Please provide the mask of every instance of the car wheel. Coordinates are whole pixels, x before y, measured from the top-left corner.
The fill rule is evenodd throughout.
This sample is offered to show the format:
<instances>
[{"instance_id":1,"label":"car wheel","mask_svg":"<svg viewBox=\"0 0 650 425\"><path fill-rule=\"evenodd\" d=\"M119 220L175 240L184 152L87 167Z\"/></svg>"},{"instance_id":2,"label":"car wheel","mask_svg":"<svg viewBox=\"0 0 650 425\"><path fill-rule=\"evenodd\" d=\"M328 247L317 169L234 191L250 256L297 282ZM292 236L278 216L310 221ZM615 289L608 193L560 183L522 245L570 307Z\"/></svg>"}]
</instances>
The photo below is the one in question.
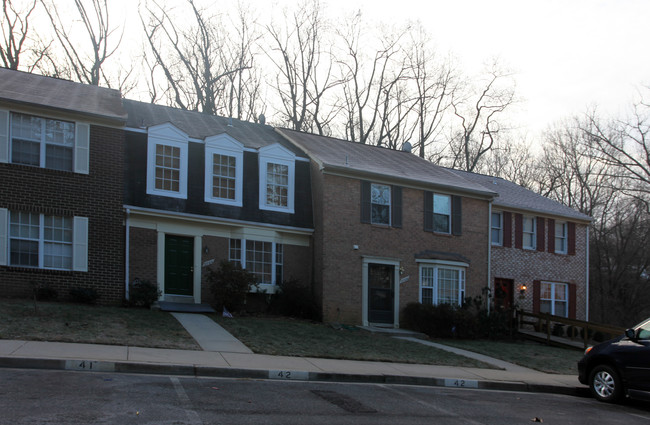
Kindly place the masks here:
<instances>
[{"instance_id":1,"label":"car wheel","mask_svg":"<svg viewBox=\"0 0 650 425\"><path fill-rule=\"evenodd\" d=\"M603 365L598 365L591 372L589 380L590 388L591 392L596 399L606 402L613 402L619 399L623 392L622 384L619 376L615 369L609 366Z\"/></svg>"}]
</instances>

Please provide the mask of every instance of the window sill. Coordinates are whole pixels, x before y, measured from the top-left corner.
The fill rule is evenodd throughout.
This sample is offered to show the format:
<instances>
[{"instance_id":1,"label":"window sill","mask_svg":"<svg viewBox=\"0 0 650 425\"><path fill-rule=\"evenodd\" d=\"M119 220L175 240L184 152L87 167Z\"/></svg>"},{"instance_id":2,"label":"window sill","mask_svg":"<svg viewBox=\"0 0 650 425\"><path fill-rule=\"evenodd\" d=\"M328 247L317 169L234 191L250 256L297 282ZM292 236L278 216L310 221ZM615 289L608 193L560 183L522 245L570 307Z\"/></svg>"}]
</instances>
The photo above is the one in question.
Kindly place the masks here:
<instances>
[{"instance_id":1,"label":"window sill","mask_svg":"<svg viewBox=\"0 0 650 425\"><path fill-rule=\"evenodd\" d=\"M19 272L39 273L46 274L53 274L70 275L74 273L74 270L54 269L50 269L34 267L20 266L8 265L0 266L0 268L6 269L10 271Z\"/></svg>"}]
</instances>

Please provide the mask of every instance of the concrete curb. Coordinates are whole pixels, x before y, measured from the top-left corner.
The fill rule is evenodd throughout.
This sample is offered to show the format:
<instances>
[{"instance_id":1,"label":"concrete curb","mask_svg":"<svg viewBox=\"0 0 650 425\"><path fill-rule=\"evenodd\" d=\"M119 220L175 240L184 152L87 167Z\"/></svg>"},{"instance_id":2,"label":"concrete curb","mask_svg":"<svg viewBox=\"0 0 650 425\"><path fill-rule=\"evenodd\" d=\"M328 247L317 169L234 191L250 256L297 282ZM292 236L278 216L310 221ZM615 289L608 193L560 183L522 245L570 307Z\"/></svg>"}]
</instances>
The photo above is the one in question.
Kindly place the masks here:
<instances>
[{"instance_id":1,"label":"concrete curb","mask_svg":"<svg viewBox=\"0 0 650 425\"><path fill-rule=\"evenodd\" d=\"M535 384L520 382L485 380L474 380L394 375L353 374L349 373L325 372L287 371L186 365L127 362L95 361L67 359L0 357L0 368L38 369L118 373L172 375L198 377L233 378L263 380L284 380L321 382L361 383L411 385L437 387L460 388L559 394L575 396L585 395L587 388L543 384Z\"/></svg>"}]
</instances>

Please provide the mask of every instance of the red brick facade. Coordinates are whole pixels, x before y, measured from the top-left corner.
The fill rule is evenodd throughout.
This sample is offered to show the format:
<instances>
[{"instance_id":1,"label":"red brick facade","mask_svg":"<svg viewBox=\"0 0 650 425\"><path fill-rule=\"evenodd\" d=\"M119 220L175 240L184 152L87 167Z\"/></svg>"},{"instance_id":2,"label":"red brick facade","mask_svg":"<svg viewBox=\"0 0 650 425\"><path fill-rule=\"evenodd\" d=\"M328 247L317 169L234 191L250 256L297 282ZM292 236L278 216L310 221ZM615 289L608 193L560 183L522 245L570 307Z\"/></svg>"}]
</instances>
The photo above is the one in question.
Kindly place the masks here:
<instances>
[{"instance_id":1,"label":"red brick facade","mask_svg":"<svg viewBox=\"0 0 650 425\"><path fill-rule=\"evenodd\" d=\"M514 244L504 241L504 246L492 246L491 275L493 284L496 279L508 279L513 281L513 296L514 306L529 312L536 311L533 301L536 282L546 281L550 282L565 283L575 287L575 300L569 300L570 304L575 301L575 318L579 320L585 320L587 305L587 284L586 280L587 260L586 253L588 225L582 224L575 224L575 252L572 256L570 246L567 254L560 254L549 252L548 245L548 233L549 219L537 217L537 235L544 234L546 238L538 238L538 244L537 249L531 250L518 247ZM517 233L514 213L511 232L504 231L505 238L512 237ZM526 290L521 294L522 285L526 285ZM540 239L544 240L545 246L541 246Z\"/></svg>"},{"instance_id":2,"label":"red brick facade","mask_svg":"<svg viewBox=\"0 0 650 425\"><path fill-rule=\"evenodd\" d=\"M0 208L6 208L10 211L21 211L66 216L88 217L88 272L49 270L7 266L0 266L0 279L3 296L18 297L31 297L33 283L45 285L57 290L59 299L67 299L71 287L95 288L100 296L98 302L106 304L120 303L124 297L124 234L122 200L124 130L92 125L90 131L90 171L88 175L9 163L0 163Z\"/></svg>"}]
</instances>

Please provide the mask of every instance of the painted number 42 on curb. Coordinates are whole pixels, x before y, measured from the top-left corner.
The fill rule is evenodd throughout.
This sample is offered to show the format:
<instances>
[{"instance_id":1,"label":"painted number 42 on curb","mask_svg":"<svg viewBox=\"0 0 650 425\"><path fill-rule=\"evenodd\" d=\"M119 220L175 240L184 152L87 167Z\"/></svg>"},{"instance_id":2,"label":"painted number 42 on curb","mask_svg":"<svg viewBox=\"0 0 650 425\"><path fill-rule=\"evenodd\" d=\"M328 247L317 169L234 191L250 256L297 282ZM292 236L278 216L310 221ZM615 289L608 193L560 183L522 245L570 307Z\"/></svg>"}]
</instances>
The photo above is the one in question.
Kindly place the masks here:
<instances>
[{"instance_id":1,"label":"painted number 42 on curb","mask_svg":"<svg viewBox=\"0 0 650 425\"><path fill-rule=\"evenodd\" d=\"M269 373L269 379L292 380L308 380L308 373L303 371L298 371L276 370L270 370Z\"/></svg>"},{"instance_id":2,"label":"painted number 42 on curb","mask_svg":"<svg viewBox=\"0 0 650 425\"><path fill-rule=\"evenodd\" d=\"M478 388L478 381L474 380L454 379L445 379L445 387L471 388Z\"/></svg>"}]
</instances>

